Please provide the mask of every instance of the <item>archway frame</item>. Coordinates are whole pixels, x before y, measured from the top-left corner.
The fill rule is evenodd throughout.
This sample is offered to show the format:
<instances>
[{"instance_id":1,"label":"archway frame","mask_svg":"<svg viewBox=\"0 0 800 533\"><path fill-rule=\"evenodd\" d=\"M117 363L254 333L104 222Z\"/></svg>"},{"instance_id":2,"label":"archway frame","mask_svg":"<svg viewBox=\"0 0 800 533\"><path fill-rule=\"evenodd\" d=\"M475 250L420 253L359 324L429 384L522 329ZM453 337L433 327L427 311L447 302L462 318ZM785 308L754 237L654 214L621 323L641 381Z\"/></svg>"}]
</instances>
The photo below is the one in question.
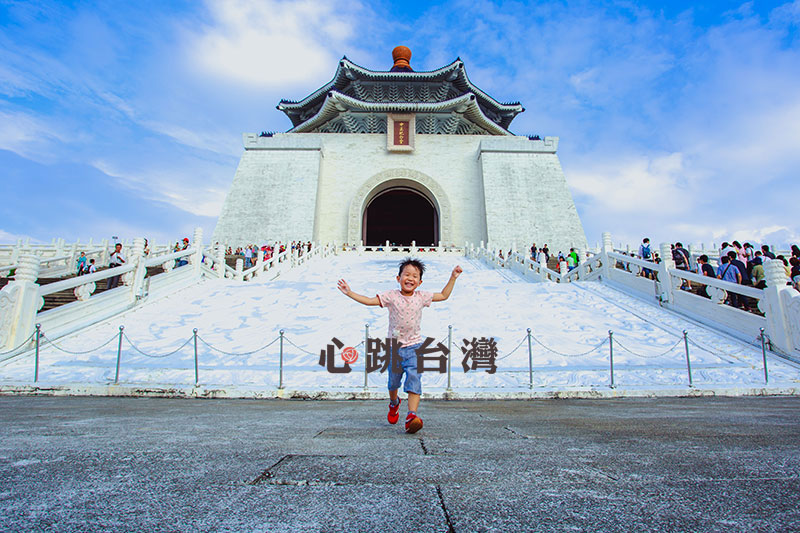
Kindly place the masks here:
<instances>
[{"instance_id":1,"label":"archway frame","mask_svg":"<svg viewBox=\"0 0 800 533\"><path fill-rule=\"evenodd\" d=\"M348 223L348 243L359 243L362 239L364 214L369 203L374 197L386 190L400 186L410 188L426 197L431 201L438 212L439 228L439 240L444 244L452 242L452 214L450 202L443 188L431 177L421 172L411 169L398 168L385 170L376 174L364 182L359 188L351 201Z\"/></svg>"}]
</instances>

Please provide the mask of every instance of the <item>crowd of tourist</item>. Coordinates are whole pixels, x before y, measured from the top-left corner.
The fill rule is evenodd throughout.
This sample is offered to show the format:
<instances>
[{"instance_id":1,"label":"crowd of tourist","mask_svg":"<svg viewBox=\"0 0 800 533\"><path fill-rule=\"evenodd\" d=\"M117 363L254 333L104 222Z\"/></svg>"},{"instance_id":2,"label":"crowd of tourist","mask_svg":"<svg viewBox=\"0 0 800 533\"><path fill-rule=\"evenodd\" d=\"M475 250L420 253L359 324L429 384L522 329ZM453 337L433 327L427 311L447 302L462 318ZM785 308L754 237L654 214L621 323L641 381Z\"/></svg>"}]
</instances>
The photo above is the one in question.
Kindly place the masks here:
<instances>
[{"instance_id":1,"label":"crowd of tourist","mask_svg":"<svg viewBox=\"0 0 800 533\"><path fill-rule=\"evenodd\" d=\"M694 262L690 253L680 241L671 245L671 258L677 269L695 273L702 276L714 278L731 283L762 289L766 288L765 271L766 261L781 261L792 286L800 291L800 248L796 245L791 246L791 256L777 255L771 251L769 245L761 245L760 250L747 241L743 244L735 240L731 242L723 242L718 252L718 259L715 266L708 254L701 254ZM644 238L636 254L638 258L655 263L661 263L658 254L651 251L649 238ZM727 291L726 304L747 310L753 306L750 299L731 291ZM703 285L693 288L691 281L683 279L681 289L689 291L695 291L702 296L710 297L707 286ZM640 275L652 279L657 279L657 269L642 268ZM629 269L629 264L621 267Z\"/></svg>"},{"instance_id":2,"label":"crowd of tourist","mask_svg":"<svg viewBox=\"0 0 800 533\"><path fill-rule=\"evenodd\" d=\"M311 241L293 241L289 244L278 243L274 244L267 244L260 246L253 244L235 248L228 247L226 251L226 256L241 256L244 260L244 268L247 269L253 267L261 253L264 261L269 260L275 255L281 254L287 250L287 246L291 253L295 254L299 257L311 251L312 247Z\"/></svg>"}]
</instances>

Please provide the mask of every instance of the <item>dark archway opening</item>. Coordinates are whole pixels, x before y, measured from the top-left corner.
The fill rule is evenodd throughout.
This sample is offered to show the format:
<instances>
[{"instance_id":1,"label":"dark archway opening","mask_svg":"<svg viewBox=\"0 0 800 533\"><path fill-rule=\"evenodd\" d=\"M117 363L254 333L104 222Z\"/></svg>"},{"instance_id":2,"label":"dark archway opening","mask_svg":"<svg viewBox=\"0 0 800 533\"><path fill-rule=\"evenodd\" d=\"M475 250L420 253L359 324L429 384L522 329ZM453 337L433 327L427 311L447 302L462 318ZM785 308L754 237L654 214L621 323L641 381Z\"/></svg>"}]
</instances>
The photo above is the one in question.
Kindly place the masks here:
<instances>
[{"instance_id":1,"label":"dark archway opening","mask_svg":"<svg viewBox=\"0 0 800 533\"><path fill-rule=\"evenodd\" d=\"M414 190L405 188L396 188L385 191L374 198L369 204L366 210L364 219L365 229L365 246L376 246L384 244L387 240L393 245L401 245L408 246L414 241L419 246L436 246L438 238L438 215L435 208L429 199Z\"/></svg>"}]
</instances>

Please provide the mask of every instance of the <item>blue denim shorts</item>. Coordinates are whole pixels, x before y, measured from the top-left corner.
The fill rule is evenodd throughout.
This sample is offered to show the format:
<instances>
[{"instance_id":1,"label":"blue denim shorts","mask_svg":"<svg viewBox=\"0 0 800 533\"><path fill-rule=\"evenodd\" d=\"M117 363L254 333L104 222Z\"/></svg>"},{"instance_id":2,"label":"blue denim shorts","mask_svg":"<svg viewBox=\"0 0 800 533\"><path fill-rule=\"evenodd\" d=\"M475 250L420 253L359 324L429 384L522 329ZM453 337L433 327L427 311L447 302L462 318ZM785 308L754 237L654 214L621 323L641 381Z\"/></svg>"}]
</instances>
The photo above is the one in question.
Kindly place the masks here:
<instances>
[{"instance_id":1,"label":"blue denim shorts","mask_svg":"<svg viewBox=\"0 0 800 533\"><path fill-rule=\"evenodd\" d=\"M403 389L407 393L413 393L421 395L421 384L420 377L417 371L417 356L416 351L423 343L418 343L413 345L400 347L399 354L402 369L406 376ZM388 390L394 390L399 389L403 373L393 373L390 363L388 374Z\"/></svg>"}]
</instances>

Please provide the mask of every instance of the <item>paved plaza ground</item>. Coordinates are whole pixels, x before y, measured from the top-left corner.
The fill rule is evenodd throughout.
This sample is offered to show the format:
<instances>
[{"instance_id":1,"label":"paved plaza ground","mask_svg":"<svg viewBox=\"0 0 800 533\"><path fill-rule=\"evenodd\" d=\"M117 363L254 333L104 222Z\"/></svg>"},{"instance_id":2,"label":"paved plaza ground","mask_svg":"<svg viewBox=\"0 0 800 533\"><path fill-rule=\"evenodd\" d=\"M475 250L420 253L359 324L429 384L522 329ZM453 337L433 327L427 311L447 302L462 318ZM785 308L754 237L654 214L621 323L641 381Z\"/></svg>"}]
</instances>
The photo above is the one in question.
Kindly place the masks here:
<instances>
[{"instance_id":1,"label":"paved plaza ground","mask_svg":"<svg viewBox=\"0 0 800 533\"><path fill-rule=\"evenodd\" d=\"M213 531L783 531L800 529L800 399L785 397L423 402L424 429L414 436L386 423L384 401L194 400L139 398L5 397L0 398L0 530Z\"/></svg>"}]
</instances>

